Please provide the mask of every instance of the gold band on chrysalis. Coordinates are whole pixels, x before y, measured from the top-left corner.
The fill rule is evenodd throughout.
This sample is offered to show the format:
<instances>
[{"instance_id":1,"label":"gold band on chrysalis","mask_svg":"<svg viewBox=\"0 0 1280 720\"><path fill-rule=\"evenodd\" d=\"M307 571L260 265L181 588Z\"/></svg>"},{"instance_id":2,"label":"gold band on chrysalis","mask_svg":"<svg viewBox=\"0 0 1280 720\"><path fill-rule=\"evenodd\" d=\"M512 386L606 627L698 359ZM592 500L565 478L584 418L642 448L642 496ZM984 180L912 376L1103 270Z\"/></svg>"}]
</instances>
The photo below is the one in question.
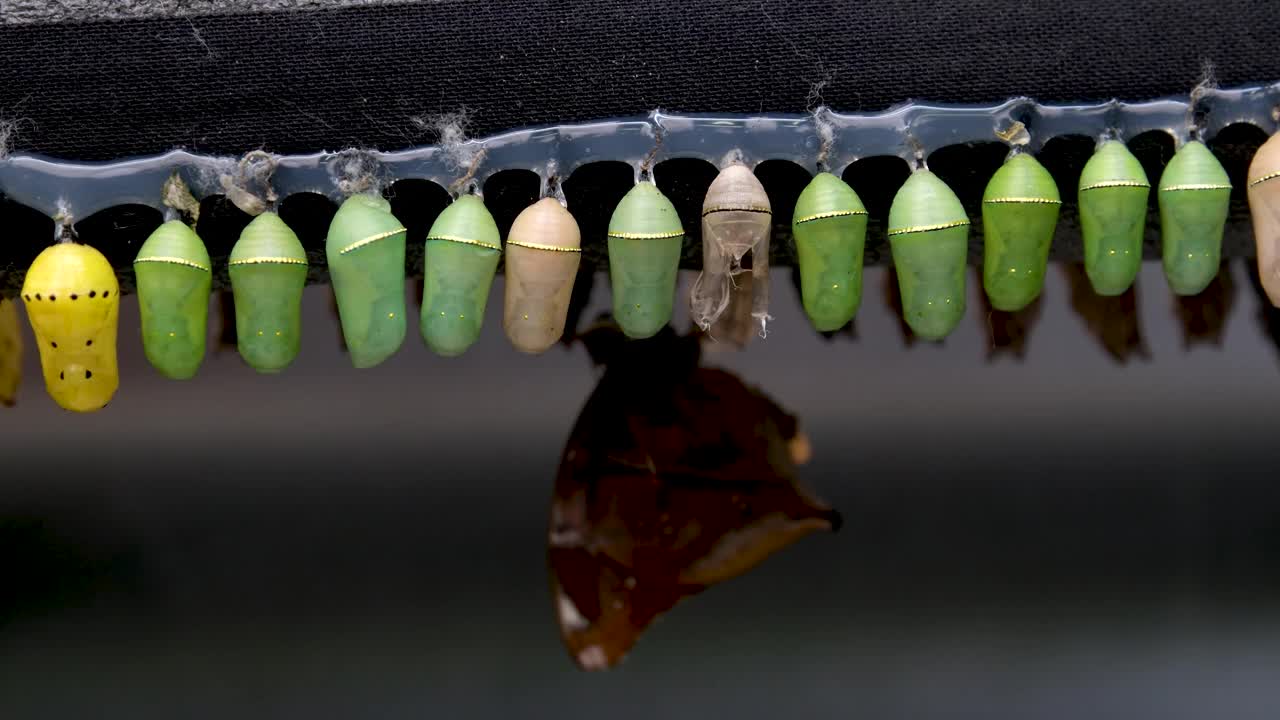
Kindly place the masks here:
<instances>
[{"instance_id":1,"label":"gold band on chrysalis","mask_svg":"<svg viewBox=\"0 0 1280 720\"><path fill-rule=\"evenodd\" d=\"M151 257L140 257L135 259L133 263L159 263L172 264L184 266L207 272L211 272L210 268L196 262L182 258L166 256L153 256Z\"/></svg>"},{"instance_id":2,"label":"gold band on chrysalis","mask_svg":"<svg viewBox=\"0 0 1280 720\"><path fill-rule=\"evenodd\" d=\"M971 221L967 220L957 221L924 226L918 226L895 229L890 229L886 234L891 237L899 235L910 234L955 228L969 225Z\"/></svg>"},{"instance_id":3,"label":"gold band on chrysalis","mask_svg":"<svg viewBox=\"0 0 1280 720\"><path fill-rule=\"evenodd\" d=\"M278 264L301 265L305 266L309 263L305 260L289 257L266 257L264 256L230 261L227 265L232 266L262 264Z\"/></svg>"},{"instance_id":4,"label":"gold band on chrysalis","mask_svg":"<svg viewBox=\"0 0 1280 720\"><path fill-rule=\"evenodd\" d=\"M435 240L439 240L474 246L501 251L501 246L488 243L473 239L456 236L446 235L434 235L426 238L427 241Z\"/></svg>"},{"instance_id":5,"label":"gold band on chrysalis","mask_svg":"<svg viewBox=\"0 0 1280 720\"><path fill-rule=\"evenodd\" d=\"M566 247L532 242L508 240L506 244L509 246L513 246L546 251L559 252L578 253L582 252L581 248L575 247Z\"/></svg>"},{"instance_id":6,"label":"gold band on chrysalis","mask_svg":"<svg viewBox=\"0 0 1280 720\"><path fill-rule=\"evenodd\" d=\"M720 206L704 210L702 214L703 217L716 213L723 212L745 212L771 215L772 212L770 208L758 206Z\"/></svg>"},{"instance_id":7,"label":"gold band on chrysalis","mask_svg":"<svg viewBox=\"0 0 1280 720\"><path fill-rule=\"evenodd\" d=\"M1232 189L1232 185L1228 184L1222 184L1205 183L1201 184L1191 184L1173 185L1159 188L1160 192L1186 191L1205 190L1228 190Z\"/></svg>"},{"instance_id":8,"label":"gold band on chrysalis","mask_svg":"<svg viewBox=\"0 0 1280 720\"><path fill-rule=\"evenodd\" d=\"M1269 173L1258 178L1254 179L1249 182L1249 188L1277 178L1280 178L1280 171L1279 171Z\"/></svg>"},{"instance_id":9,"label":"gold band on chrysalis","mask_svg":"<svg viewBox=\"0 0 1280 720\"><path fill-rule=\"evenodd\" d=\"M403 227L396 230L386 232L374 235L357 241L339 250L339 255L344 255L352 251L383 239L407 232Z\"/></svg>"},{"instance_id":10,"label":"gold band on chrysalis","mask_svg":"<svg viewBox=\"0 0 1280 720\"><path fill-rule=\"evenodd\" d=\"M1080 191L1084 191L1105 188L1127 187L1140 188L1151 188L1149 183L1136 181L1116 180L1114 181L1104 181L1080 188Z\"/></svg>"},{"instance_id":11,"label":"gold band on chrysalis","mask_svg":"<svg viewBox=\"0 0 1280 720\"><path fill-rule=\"evenodd\" d=\"M821 219L837 217L867 215L867 210L834 210L815 214L803 217L794 221L795 224L802 224Z\"/></svg>"},{"instance_id":12,"label":"gold band on chrysalis","mask_svg":"<svg viewBox=\"0 0 1280 720\"><path fill-rule=\"evenodd\" d=\"M984 204L1050 204L1061 205L1062 201L1048 198L1030 197L1000 197L983 200Z\"/></svg>"},{"instance_id":13,"label":"gold band on chrysalis","mask_svg":"<svg viewBox=\"0 0 1280 720\"><path fill-rule=\"evenodd\" d=\"M685 235L684 230L661 233L646 233L614 232L612 231L608 233L608 238L650 240L676 238Z\"/></svg>"}]
</instances>

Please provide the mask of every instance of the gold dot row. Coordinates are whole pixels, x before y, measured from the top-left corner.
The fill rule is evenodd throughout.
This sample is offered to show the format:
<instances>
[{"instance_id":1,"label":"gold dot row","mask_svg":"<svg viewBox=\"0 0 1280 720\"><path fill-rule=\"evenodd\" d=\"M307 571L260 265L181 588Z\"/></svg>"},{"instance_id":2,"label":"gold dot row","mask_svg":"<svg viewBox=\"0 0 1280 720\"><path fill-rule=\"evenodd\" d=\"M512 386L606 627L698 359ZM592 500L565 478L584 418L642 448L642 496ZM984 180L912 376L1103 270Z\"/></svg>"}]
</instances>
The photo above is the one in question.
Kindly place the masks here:
<instances>
[{"instance_id":1,"label":"gold dot row","mask_svg":"<svg viewBox=\"0 0 1280 720\"><path fill-rule=\"evenodd\" d=\"M610 231L608 234L608 238L649 240L654 239L667 239L681 237L685 234L682 229L678 231L659 233L644 233L618 232Z\"/></svg>"},{"instance_id":2,"label":"gold dot row","mask_svg":"<svg viewBox=\"0 0 1280 720\"><path fill-rule=\"evenodd\" d=\"M1033 197L999 197L983 200L984 204L1044 204L1061 205L1062 201L1057 199Z\"/></svg>"},{"instance_id":3,"label":"gold dot row","mask_svg":"<svg viewBox=\"0 0 1280 720\"><path fill-rule=\"evenodd\" d=\"M196 262L182 258L167 256L153 256L149 257L140 257L135 259L133 263L160 263L180 265L206 272L211 272L210 268Z\"/></svg>"},{"instance_id":4,"label":"gold dot row","mask_svg":"<svg viewBox=\"0 0 1280 720\"><path fill-rule=\"evenodd\" d=\"M1113 181L1104 181L1080 188L1081 191L1105 188L1123 187L1144 188L1150 188L1150 184L1145 182L1137 181L1115 180Z\"/></svg>"},{"instance_id":5,"label":"gold dot row","mask_svg":"<svg viewBox=\"0 0 1280 720\"><path fill-rule=\"evenodd\" d=\"M795 224L801 224L822 219L837 217L855 216L866 215L869 213L865 210L834 210L806 216L794 221Z\"/></svg>"},{"instance_id":6,"label":"gold dot row","mask_svg":"<svg viewBox=\"0 0 1280 720\"><path fill-rule=\"evenodd\" d=\"M772 215L771 208L759 206L719 206L706 209L702 214L703 217L716 213L723 212L745 212Z\"/></svg>"},{"instance_id":7,"label":"gold dot row","mask_svg":"<svg viewBox=\"0 0 1280 720\"><path fill-rule=\"evenodd\" d=\"M514 246L537 250L557 252L580 253L583 251L578 247L567 247L533 242L508 240L506 244L509 246Z\"/></svg>"},{"instance_id":8,"label":"gold dot row","mask_svg":"<svg viewBox=\"0 0 1280 720\"><path fill-rule=\"evenodd\" d=\"M339 255L345 255L352 251L381 240L406 232L405 228L402 227L398 229L374 235L357 241L339 250Z\"/></svg>"},{"instance_id":9,"label":"gold dot row","mask_svg":"<svg viewBox=\"0 0 1280 720\"><path fill-rule=\"evenodd\" d=\"M1249 188L1274 179L1280 178L1280 171L1276 171L1264 175L1249 182Z\"/></svg>"},{"instance_id":10,"label":"gold dot row","mask_svg":"<svg viewBox=\"0 0 1280 720\"><path fill-rule=\"evenodd\" d=\"M306 266L308 264L306 260L289 257L265 257L256 257L230 261L229 266L264 264L285 264Z\"/></svg>"},{"instance_id":11,"label":"gold dot row","mask_svg":"<svg viewBox=\"0 0 1280 720\"><path fill-rule=\"evenodd\" d=\"M1183 191L1208 190L1218 190L1222 189L1229 190L1234 186L1230 184L1202 183L1204 184L1191 184L1173 185L1159 188L1160 192Z\"/></svg>"},{"instance_id":12,"label":"gold dot row","mask_svg":"<svg viewBox=\"0 0 1280 720\"><path fill-rule=\"evenodd\" d=\"M949 229L953 228L966 226L970 224L969 219L962 220L930 225L891 229L887 232L887 236L893 236Z\"/></svg>"},{"instance_id":13,"label":"gold dot row","mask_svg":"<svg viewBox=\"0 0 1280 720\"><path fill-rule=\"evenodd\" d=\"M481 247L501 251L500 245L496 245L478 240L458 236L446 235L434 235L426 238L427 241L435 240L439 240Z\"/></svg>"}]
</instances>

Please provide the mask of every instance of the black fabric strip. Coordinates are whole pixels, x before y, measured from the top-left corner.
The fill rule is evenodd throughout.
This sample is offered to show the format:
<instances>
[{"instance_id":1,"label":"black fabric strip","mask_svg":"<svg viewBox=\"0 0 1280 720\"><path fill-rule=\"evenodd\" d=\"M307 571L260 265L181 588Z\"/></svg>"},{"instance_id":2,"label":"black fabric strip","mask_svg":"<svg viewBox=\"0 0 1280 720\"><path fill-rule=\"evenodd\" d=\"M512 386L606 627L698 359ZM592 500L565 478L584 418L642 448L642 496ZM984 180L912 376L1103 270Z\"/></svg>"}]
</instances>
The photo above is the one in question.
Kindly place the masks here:
<instances>
[{"instance_id":1,"label":"black fabric strip","mask_svg":"<svg viewBox=\"0 0 1280 720\"><path fill-rule=\"evenodd\" d=\"M1280 56L1273 51L1275 11L1273 0L1228 0L1212 3L1159 0L1026 0L1018 2L907 0L789 0L785 2L537 0L514 2L452 0L435 3L209 17L0 27L0 118L20 119L15 148L70 159L93 160L156 153L179 145L206 152L238 154L257 147L288 154L359 145L394 150L434 139L413 118L465 107L473 111L472 133L481 136L516 127L641 114L656 107L685 112L803 112L819 99L840 110L875 110L910 99L990 103L1023 93L1048 102L1107 99L1137 100L1187 92L1199 78L1204 60L1213 62L1223 85L1239 85L1280 80Z\"/></svg>"}]
</instances>

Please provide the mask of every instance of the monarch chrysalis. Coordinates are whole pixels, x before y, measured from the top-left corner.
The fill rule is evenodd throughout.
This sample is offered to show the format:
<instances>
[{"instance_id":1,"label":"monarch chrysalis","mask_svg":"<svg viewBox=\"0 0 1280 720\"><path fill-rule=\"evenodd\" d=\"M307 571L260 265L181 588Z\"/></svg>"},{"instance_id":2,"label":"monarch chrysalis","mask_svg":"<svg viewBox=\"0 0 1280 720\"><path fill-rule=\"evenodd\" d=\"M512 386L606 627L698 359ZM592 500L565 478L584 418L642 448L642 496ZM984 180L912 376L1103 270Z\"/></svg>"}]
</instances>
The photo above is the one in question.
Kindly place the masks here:
<instances>
[{"instance_id":1,"label":"monarch chrysalis","mask_svg":"<svg viewBox=\"0 0 1280 720\"><path fill-rule=\"evenodd\" d=\"M574 217L555 199L547 197L529 206L516 217L508 235L506 252L504 310L504 331L514 347L525 353L541 353L553 345L563 334L573 285L580 262L580 230Z\"/></svg>"},{"instance_id":2,"label":"monarch chrysalis","mask_svg":"<svg viewBox=\"0 0 1280 720\"><path fill-rule=\"evenodd\" d=\"M1248 170L1248 196L1254 228L1259 276L1262 285L1273 306L1280 307L1280 132L1264 142L1255 155Z\"/></svg>"},{"instance_id":3,"label":"monarch chrysalis","mask_svg":"<svg viewBox=\"0 0 1280 720\"><path fill-rule=\"evenodd\" d=\"M836 175L824 172L816 175L800 194L795 207L792 224L801 281L802 304L815 329L824 332L840 329L853 318L860 306L867 212L856 192Z\"/></svg>"},{"instance_id":4,"label":"monarch chrysalis","mask_svg":"<svg viewBox=\"0 0 1280 720\"><path fill-rule=\"evenodd\" d=\"M1194 295L1202 292L1217 275L1221 264L1221 246L1230 203L1231 183L1223 166L1202 142L1192 140L1178 150L1164 170L1159 183L1158 198L1161 219L1163 267L1171 289L1178 295Z\"/></svg>"},{"instance_id":5,"label":"monarch chrysalis","mask_svg":"<svg viewBox=\"0 0 1280 720\"><path fill-rule=\"evenodd\" d=\"M59 406L77 412L91 412L102 408L112 399L119 382L116 349L119 307L118 283L111 265L99 251L86 245L64 242L45 249L30 266L21 292L38 346L46 388Z\"/></svg>"},{"instance_id":6,"label":"monarch chrysalis","mask_svg":"<svg viewBox=\"0 0 1280 720\"><path fill-rule=\"evenodd\" d=\"M613 310L617 323L628 337L639 339L651 337L667 325L671 318L684 233L678 214L669 199L651 182L639 182L624 196L612 215L608 230L608 248Z\"/></svg>"},{"instance_id":7,"label":"monarch chrysalis","mask_svg":"<svg viewBox=\"0 0 1280 720\"><path fill-rule=\"evenodd\" d=\"M406 330L405 269L406 229L392 213L388 201L376 195L356 194L345 200L334 216L329 229L326 244L327 259L344 339L353 364L356 368L366 368L378 365L397 351L403 342Z\"/></svg>"},{"instance_id":8,"label":"monarch chrysalis","mask_svg":"<svg viewBox=\"0 0 1280 720\"><path fill-rule=\"evenodd\" d=\"M1133 282L1140 266L1150 184L1140 163L1121 140L1106 140L1099 146L1083 168L1079 183L1078 201L1086 272L1095 291L1100 295L1113 296L1123 293Z\"/></svg>"},{"instance_id":9,"label":"monarch chrysalis","mask_svg":"<svg viewBox=\"0 0 1280 720\"><path fill-rule=\"evenodd\" d=\"M280 372L293 361L299 351L301 330L301 301L307 273L306 253L296 234L273 212L263 212L246 226L232 250L229 260L229 271L234 297L238 351L247 364L262 373Z\"/></svg>"},{"instance_id":10,"label":"monarch chrysalis","mask_svg":"<svg viewBox=\"0 0 1280 720\"><path fill-rule=\"evenodd\" d=\"M0 299L0 404L10 408L15 404L17 391L20 384L22 367L22 343L16 301Z\"/></svg>"},{"instance_id":11,"label":"monarch chrysalis","mask_svg":"<svg viewBox=\"0 0 1280 720\"><path fill-rule=\"evenodd\" d=\"M1042 291L1049 253L1061 204L1060 194L1053 177L1032 155L1019 153L1007 159L991 178L983 194L984 260L983 284L992 308L1013 313L1029 305Z\"/></svg>"},{"instance_id":12,"label":"monarch chrysalis","mask_svg":"<svg viewBox=\"0 0 1280 720\"><path fill-rule=\"evenodd\" d=\"M965 312L965 271L967 259L969 218L955 193L931 171L920 169L912 174L895 196L889 213L888 234L900 289L904 316L913 333L925 340L941 340L954 329Z\"/></svg>"},{"instance_id":13,"label":"monarch chrysalis","mask_svg":"<svg viewBox=\"0 0 1280 720\"><path fill-rule=\"evenodd\" d=\"M181 380L193 377L203 361L206 347L208 313L212 280L210 259L204 244L192 228L177 219L160 225L142 245L134 261L144 352L149 362L165 377Z\"/></svg>"},{"instance_id":14,"label":"monarch chrysalis","mask_svg":"<svg viewBox=\"0 0 1280 720\"><path fill-rule=\"evenodd\" d=\"M729 307L734 277L742 272L742 258L751 252L752 278L751 316L755 318L763 337L768 316L769 287L768 278L770 234L772 227L772 213L770 201L764 187L749 168L739 163L724 168L710 185L704 200L702 216L703 268L691 291L691 308L694 322L707 331Z\"/></svg>"},{"instance_id":15,"label":"monarch chrysalis","mask_svg":"<svg viewBox=\"0 0 1280 720\"><path fill-rule=\"evenodd\" d=\"M501 254L500 233L492 216L478 196L464 195L443 210L431 227L426 240L424 260L424 297L420 319L420 331L427 345L439 355L456 356L468 349L479 337L489 293Z\"/></svg>"}]
</instances>

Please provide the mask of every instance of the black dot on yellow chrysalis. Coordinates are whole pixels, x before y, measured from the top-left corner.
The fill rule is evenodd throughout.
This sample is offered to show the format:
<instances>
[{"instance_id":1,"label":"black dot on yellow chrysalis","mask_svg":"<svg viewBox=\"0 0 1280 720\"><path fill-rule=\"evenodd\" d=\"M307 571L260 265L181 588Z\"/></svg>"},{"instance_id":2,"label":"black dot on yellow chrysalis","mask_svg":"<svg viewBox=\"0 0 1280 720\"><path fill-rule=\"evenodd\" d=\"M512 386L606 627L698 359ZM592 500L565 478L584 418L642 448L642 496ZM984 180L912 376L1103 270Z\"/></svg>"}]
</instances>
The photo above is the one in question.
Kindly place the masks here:
<instances>
[{"instance_id":1,"label":"black dot on yellow chrysalis","mask_svg":"<svg viewBox=\"0 0 1280 720\"><path fill-rule=\"evenodd\" d=\"M144 352L151 365L165 377L179 380L194 377L203 361L206 349L208 314L212 281L211 262L204 244L192 228L177 219L160 225L144 243L134 261Z\"/></svg>"},{"instance_id":2,"label":"black dot on yellow chrysalis","mask_svg":"<svg viewBox=\"0 0 1280 720\"><path fill-rule=\"evenodd\" d=\"M45 249L30 266L22 290L28 316L37 342L46 389L59 406L75 412L91 412L102 408L110 401L118 387L118 370L116 348L119 307L117 279L107 259L93 247L65 241ZM69 301L71 294L77 295L78 301Z\"/></svg>"},{"instance_id":3,"label":"black dot on yellow chrysalis","mask_svg":"<svg viewBox=\"0 0 1280 720\"><path fill-rule=\"evenodd\" d=\"M888 234L900 290L904 317L913 332L922 339L939 340L947 336L959 323L965 311L965 271L967 259L969 219L958 197L945 183L930 171L919 168L910 176L895 196L889 213Z\"/></svg>"},{"instance_id":4,"label":"black dot on yellow chrysalis","mask_svg":"<svg viewBox=\"0 0 1280 720\"><path fill-rule=\"evenodd\" d=\"M300 348L301 322L301 301L307 274L306 254L296 234L273 212L264 212L246 226L232 250L229 260L229 273L233 291L236 320L237 346L241 357L254 369L263 373L279 372L293 362Z\"/></svg>"}]
</instances>

